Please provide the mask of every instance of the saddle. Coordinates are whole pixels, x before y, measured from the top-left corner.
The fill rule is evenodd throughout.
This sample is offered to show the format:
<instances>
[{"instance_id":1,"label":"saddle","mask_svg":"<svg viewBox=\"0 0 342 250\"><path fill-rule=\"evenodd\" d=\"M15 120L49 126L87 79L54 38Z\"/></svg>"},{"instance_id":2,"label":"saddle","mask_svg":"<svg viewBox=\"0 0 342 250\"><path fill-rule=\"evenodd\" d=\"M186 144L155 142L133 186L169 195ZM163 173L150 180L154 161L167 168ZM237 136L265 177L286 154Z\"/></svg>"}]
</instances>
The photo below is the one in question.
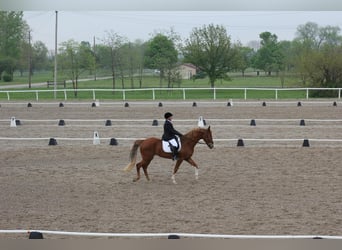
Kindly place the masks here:
<instances>
[{"instance_id":1,"label":"saddle","mask_svg":"<svg viewBox=\"0 0 342 250\"><path fill-rule=\"evenodd\" d=\"M162 140L162 148L164 152L168 153L172 153L170 146L170 144L175 147L176 147L179 152L181 149L181 144L180 139L177 135L176 138L174 138L168 141Z\"/></svg>"}]
</instances>

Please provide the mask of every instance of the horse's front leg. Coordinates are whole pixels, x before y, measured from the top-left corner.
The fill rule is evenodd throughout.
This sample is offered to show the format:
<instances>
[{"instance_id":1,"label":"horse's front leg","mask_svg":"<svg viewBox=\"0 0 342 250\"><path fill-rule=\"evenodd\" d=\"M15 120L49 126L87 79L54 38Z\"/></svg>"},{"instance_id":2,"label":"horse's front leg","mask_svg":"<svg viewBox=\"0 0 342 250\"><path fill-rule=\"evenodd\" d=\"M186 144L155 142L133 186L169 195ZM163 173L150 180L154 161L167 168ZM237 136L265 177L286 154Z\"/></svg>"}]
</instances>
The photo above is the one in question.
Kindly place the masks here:
<instances>
[{"instance_id":1,"label":"horse's front leg","mask_svg":"<svg viewBox=\"0 0 342 250\"><path fill-rule=\"evenodd\" d=\"M186 159L187 162L194 167L195 167L195 176L196 180L198 180L199 174L199 169L197 163L192 160L192 158L188 158L190 159Z\"/></svg>"},{"instance_id":2,"label":"horse's front leg","mask_svg":"<svg viewBox=\"0 0 342 250\"><path fill-rule=\"evenodd\" d=\"M183 160L179 159L181 160L177 160L176 165L175 165L173 173L171 178L174 184L178 184L177 183L175 179L175 175L177 172L179 168L179 167L181 164Z\"/></svg>"}]
</instances>

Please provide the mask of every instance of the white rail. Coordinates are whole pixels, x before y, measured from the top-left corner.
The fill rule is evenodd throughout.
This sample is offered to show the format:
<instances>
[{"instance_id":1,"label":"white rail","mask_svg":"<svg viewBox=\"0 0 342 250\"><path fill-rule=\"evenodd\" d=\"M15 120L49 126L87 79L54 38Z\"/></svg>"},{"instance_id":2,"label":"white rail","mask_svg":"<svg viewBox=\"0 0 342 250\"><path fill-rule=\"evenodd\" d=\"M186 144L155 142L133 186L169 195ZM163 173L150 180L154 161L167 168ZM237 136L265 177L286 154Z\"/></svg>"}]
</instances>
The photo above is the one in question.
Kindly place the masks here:
<instances>
[{"instance_id":1,"label":"white rail","mask_svg":"<svg viewBox=\"0 0 342 250\"><path fill-rule=\"evenodd\" d=\"M220 234L215 234L177 233L103 233L81 232L55 231L45 230L0 230L0 234L28 234L32 232L38 232L44 234L58 235L73 236L78 236L101 237L157 237L167 237L171 235L176 235L180 237L195 238L205 238L238 239L329 239L342 240L342 236L320 235L242 235Z\"/></svg>"}]
</instances>

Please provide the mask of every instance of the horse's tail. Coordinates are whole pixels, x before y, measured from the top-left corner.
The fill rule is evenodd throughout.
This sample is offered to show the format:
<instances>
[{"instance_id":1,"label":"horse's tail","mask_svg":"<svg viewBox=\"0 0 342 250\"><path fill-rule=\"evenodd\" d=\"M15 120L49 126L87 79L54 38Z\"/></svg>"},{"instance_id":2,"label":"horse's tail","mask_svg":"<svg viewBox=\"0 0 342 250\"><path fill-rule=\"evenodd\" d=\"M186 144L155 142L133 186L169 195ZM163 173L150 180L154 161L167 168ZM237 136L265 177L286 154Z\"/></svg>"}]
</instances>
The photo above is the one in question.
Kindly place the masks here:
<instances>
[{"instance_id":1,"label":"horse's tail","mask_svg":"<svg viewBox=\"0 0 342 250\"><path fill-rule=\"evenodd\" d=\"M133 145L131 149L129 157L130 161L130 162L124 169L124 171L131 171L134 166L136 162L137 155L137 151L139 147L143 141L144 140L136 140Z\"/></svg>"}]
</instances>

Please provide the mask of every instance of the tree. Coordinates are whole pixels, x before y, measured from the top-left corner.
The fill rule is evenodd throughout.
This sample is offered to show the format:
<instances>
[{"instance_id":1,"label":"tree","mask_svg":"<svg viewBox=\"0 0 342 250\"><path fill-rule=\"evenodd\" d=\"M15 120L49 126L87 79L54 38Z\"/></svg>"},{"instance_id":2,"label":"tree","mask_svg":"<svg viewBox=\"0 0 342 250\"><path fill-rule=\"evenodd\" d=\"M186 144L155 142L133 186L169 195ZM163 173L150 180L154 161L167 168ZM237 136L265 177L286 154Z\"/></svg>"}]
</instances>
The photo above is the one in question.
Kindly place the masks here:
<instances>
[{"instance_id":1,"label":"tree","mask_svg":"<svg viewBox=\"0 0 342 250\"><path fill-rule=\"evenodd\" d=\"M0 11L0 72L0 79L1 81L1 76L4 70L13 79L13 75L18 59L19 61L21 50L21 44L23 37L24 31L27 26L23 19L23 12L17 12L9 11L11 12Z\"/></svg>"},{"instance_id":2,"label":"tree","mask_svg":"<svg viewBox=\"0 0 342 250\"><path fill-rule=\"evenodd\" d=\"M172 40L166 36L162 34L157 34L151 39L147 42L145 54L145 65L153 69L158 69L160 72L160 86L162 86L162 80L165 76L166 72L168 79L168 87L170 87L172 70L176 65L178 61L178 53Z\"/></svg>"},{"instance_id":3,"label":"tree","mask_svg":"<svg viewBox=\"0 0 342 250\"><path fill-rule=\"evenodd\" d=\"M73 84L74 94L77 98L78 81L79 77L85 70L89 70L92 65L92 61L93 57L90 44L88 42L84 42L78 43L72 39L62 43L61 46L59 56L60 57L59 64L64 72L71 78Z\"/></svg>"},{"instance_id":4,"label":"tree","mask_svg":"<svg viewBox=\"0 0 342 250\"><path fill-rule=\"evenodd\" d=\"M242 72L242 76L244 76L245 70L249 67L251 66L251 60L255 53L253 49L248 47L244 47L239 44L239 43L235 45L234 48L236 50L236 54L235 58L233 62L233 68Z\"/></svg>"},{"instance_id":5,"label":"tree","mask_svg":"<svg viewBox=\"0 0 342 250\"><path fill-rule=\"evenodd\" d=\"M300 25L297 27L296 36L295 40L301 42L305 47L315 49L319 49L323 44L338 45L342 43L342 39L340 35L339 36L340 28L341 27L335 26L331 26L319 27L316 23L310 22L307 23L303 25Z\"/></svg>"},{"instance_id":6,"label":"tree","mask_svg":"<svg viewBox=\"0 0 342 250\"><path fill-rule=\"evenodd\" d=\"M296 55L295 61L297 70L302 74L303 82L305 85L308 79L310 86L321 87L336 87L341 86L342 80L341 78L342 66L341 56L342 38L340 34L340 28L331 26L321 27L314 23L310 22L304 25L300 25L297 29L297 35L293 42L296 51L295 55Z\"/></svg>"},{"instance_id":7,"label":"tree","mask_svg":"<svg viewBox=\"0 0 342 250\"><path fill-rule=\"evenodd\" d=\"M46 46L43 42L39 41L37 41L33 44L32 53L32 73L37 70L45 70L49 68L50 66L48 62L48 50Z\"/></svg>"},{"instance_id":8,"label":"tree","mask_svg":"<svg viewBox=\"0 0 342 250\"><path fill-rule=\"evenodd\" d=\"M123 65L122 65L127 73L128 77L130 80L131 86L129 87L134 88L134 80L137 75L138 77L140 88L142 85L142 80L144 65L144 43L141 41L137 40L134 42L128 42L122 45L122 46L119 51L122 56L123 60L122 61Z\"/></svg>"},{"instance_id":9,"label":"tree","mask_svg":"<svg viewBox=\"0 0 342 250\"><path fill-rule=\"evenodd\" d=\"M225 27L211 24L207 26L205 25L201 28L194 28L192 32L186 42L185 46L183 50L184 57L184 61L191 63L198 67L202 71L208 75L211 87L215 87L215 81L223 77L232 67L233 60L234 56L234 51L231 46L230 38L227 34Z\"/></svg>"},{"instance_id":10,"label":"tree","mask_svg":"<svg viewBox=\"0 0 342 250\"><path fill-rule=\"evenodd\" d=\"M278 72L282 69L283 65L283 55L281 52L278 41L277 40L277 36L274 34L269 33L271 32L264 32L259 35L259 36L262 40L261 41L261 47L257 52L253 61L254 67L260 69L261 69L268 73L268 75L271 75L271 72L274 71Z\"/></svg>"},{"instance_id":11,"label":"tree","mask_svg":"<svg viewBox=\"0 0 342 250\"><path fill-rule=\"evenodd\" d=\"M144 59L146 48L146 43L140 40L136 40L133 46L134 50L134 56L135 64L137 68L138 73L139 85L140 89L142 86L143 75L144 65Z\"/></svg>"},{"instance_id":12,"label":"tree","mask_svg":"<svg viewBox=\"0 0 342 250\"><path fill-rule=\"evenodd\" d=\"M118 34L113 31L108 31L105 38L103 39L106 46L109 48L110 62L112 74L112 82L113 90L115 89L116 85L116 78L117 70L121 70L121 77L123 77L123 69L122 63L123 59L121 56L120 49L122 46L127 40L126 38ZM122 79L122 84L124 88L124 85L123 78Z\"/></svg>"}]
</instances>

